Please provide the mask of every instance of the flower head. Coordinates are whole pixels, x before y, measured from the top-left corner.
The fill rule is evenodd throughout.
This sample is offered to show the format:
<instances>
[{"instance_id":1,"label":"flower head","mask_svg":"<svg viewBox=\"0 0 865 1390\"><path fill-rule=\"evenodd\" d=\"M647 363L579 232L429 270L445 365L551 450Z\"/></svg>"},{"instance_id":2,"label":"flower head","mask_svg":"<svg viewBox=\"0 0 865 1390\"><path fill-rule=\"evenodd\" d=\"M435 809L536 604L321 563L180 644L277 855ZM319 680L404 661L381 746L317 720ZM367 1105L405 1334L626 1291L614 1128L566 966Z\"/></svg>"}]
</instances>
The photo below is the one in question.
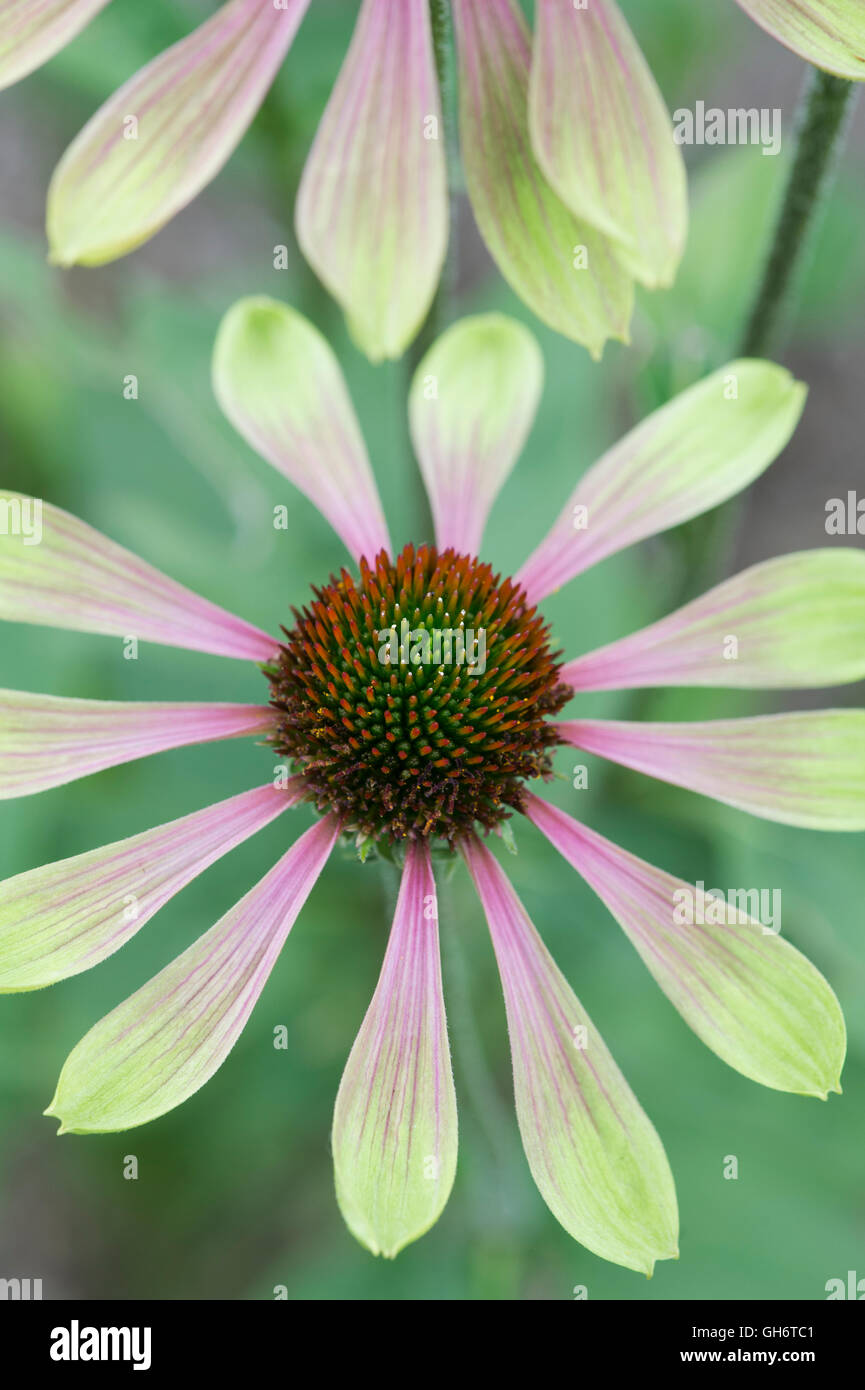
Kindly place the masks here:
<instances>
[{"instance_id":1,"label":"flower head","mask_svg":"<svg viewBox=\"0 0 865 1390\"><path fill-rule=\"evenodd\" d=\"M477 825L492 830L521 805L524 781L551 773L550 752L558 739L549 719L567 703L571 692L560 680L546 625L513 581L500 582L489 565L453 551L407 545L394 561L382 550L373 565L361 559L359 583L346 571L316 592L314 601L300 613L269 671L277 726L270 740L276 753L298 767L319 811L333 811L370 841L443 838L452 846Z\"/></svg>"},{"instance_id":2,"label":"flower head","mask_svg":"<svg viewBox=\"0 0 865 1390\"><path fill-rule=\"evenodd\" d=\"M313 586L277 639L205 601L60 510L42 505L37 544L12 523L36 503L7 492L0 497L0 617L178 645L255 663L267 704L130 704L0 692L0 796L27 795L134 758L199 741L256 735L279 761L270 783L115 844L25 873L0 885L0 991L35 989L87 969L111 955L184 885L246 837L303 801L320 814L263 879L199 940L92 1028L67 1059L49 1110L72 1133L120 1130L157 1118L195 1093L225 1061L337 839L349 836L363 859L376 847L401 862L401 888L379 982L348 1061L335 1106L333 1144L337 1197L351 1231L372 1251L392 1255L431 1226L445 1205L456 1171L456 1109L440 969L434 852L464 859L489 925L506 1004L519 1128L532 1174L551 1211L573 1236L602 1257L643 1272L677 1252L674 1184L660 1139L582 1005L551 958L489 845L515 811L576 868L610 910L673 1005L707 1045L739 1072L769 1087L823 1097L838 1086L845 1045L843 1016L828 983L789 942L711 895L682 913L695 888L620 848L537 794L558 744L569 744L768 819L828 829L865 829L865 714L846 709L667 725L556 717L572 693L657 685L825 686L865 675L865 555L846 549L802 553L757 565L639 633L564 663L536 605L594 561L714 506L756 478L786 445L803 408L805 390L782 369L758 360L732 363L655 413L587 471L551 532L512 580L479 559L484 520L528 430L540 388L540 354L524 327L494 315L454 324L421 362L410 393L411 429L434 511L436 538L392 550L365 450L335 357L300 314L260 298L235 305L219 332L213 372L220 403L243 434L318 505L346 542L354 564ZM738 634L738 661L723 658L728 633ZM127 893L141 906L131 919L117 911Z\"/></svg>"}]
</instances>

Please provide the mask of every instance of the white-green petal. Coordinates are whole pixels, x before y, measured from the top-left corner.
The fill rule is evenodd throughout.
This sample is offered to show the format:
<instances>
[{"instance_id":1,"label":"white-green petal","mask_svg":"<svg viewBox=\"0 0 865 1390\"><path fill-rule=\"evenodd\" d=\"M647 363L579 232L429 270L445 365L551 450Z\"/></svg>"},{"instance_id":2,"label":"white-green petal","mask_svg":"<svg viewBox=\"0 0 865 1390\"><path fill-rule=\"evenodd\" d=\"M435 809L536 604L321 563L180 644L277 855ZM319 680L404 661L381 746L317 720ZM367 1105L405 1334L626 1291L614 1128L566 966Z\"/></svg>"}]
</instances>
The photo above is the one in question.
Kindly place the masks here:
<instances>
[{"instance_id":1,"label":"white-green petal","mask_svg":"<svg viewBox=\"0 0 865 1390\"><path fill-rule=\"evenodd\" d=\"M95 1025L75 1047L63 1067L54 1098L45 1113L61 1120L60 1132L86 1133L125 1130L145 1123L176 1107L203 1086L223 1063L243 1029L294 922L329 856L340 827L330 816L309 829L254 888L212 928L144 986Z\"/></svg>"},{"instance_id":2,"label":"white-green petal","mask_svg":"<svg viewBox=\"0 0 865 1390\"><path fill-rule=\"evenodd\" d=\"M526 813L601 898L633 944L656 981L695 1033L724 1061L749 1078L773 1089L824 1098L831 1091L839 1091L846 1046L844 1019L838 1000L820 972L780 934L774 899L767 894L769 909L761 922L759 892L723 888L724 898L713 896L712 886L686 883L628 853L554 807L532 795Z\"/></svg>"},{"instance_id":3,"label":"white-green petal","mask_svg":"<svg viewBox=\"0 0 865 1390\"><path fill-rule=\"evenodd\" d=\"M427 0L364 0L346 59L335 82L304 169L296 205L296 229L302 252L345 311L353 337L372 361L400 356L420 328L435 293L447 246L449 217L443 128Z\"/></svg>"},{"instance_id":4,"label":"white-green petal","mask_svg":"<svg viewBox=\"0 0 865 1390\"><path fill-rule=\"evenodd\" d=\"M464 843L463 851L487 917L504 990L513 1065L517 1115L524 1148L535 1181L547 1205L571 1236L603 1258L650 1275L656 1260L677 1257L678 1213L673 1179L661 1141L584 1009L551 958L496 859L477 839Z\"/></svg>"},{"instance_id":5,"label":"white-green petal","mask_svg":"<svg viewBox=\"0 0 865 1390\"><path fill-rule=\"evenodd\" d=\"M462 318L439 337L419 364L409 394L409 415L412 438L430 501L438 547L474 555L479 552L486 520L493 502L519 456L534 419L543 383L543 360L537 341L527 327L498 313Z\"/></svg>"},{"instance_id":6,"label":"white-green petal","mask_svg":"<svg viewBox=\"0 0 865 1390\"><path fill-rule=\"evenodd\" d=\"M457 1115L442 991L435 887L427 849L418 841L408 849L394 921L378 985L345 1068L336 1103L333 1130L333 1149L337 1197L346 1222L355 1237L374 1253L392 1257L434 1225L446 1203L454 1180L457 1155Z\"/></svg>"},{"instance_id":7,"label":"white-green petal","mask_svg":"<svg viewBox=\"0 0 865 1390\"><path fill-rule=\"evenodd\" d=\"M537 0L529 104L531 135L535 154L551 186L574 214L613 239L625 267L648 288L671 285L680 261L687 236L687 182L681 151L674 141L671 119L650 69L615 0L594 0L585 8L557 0Z\"/></svg>"}]
</instances>

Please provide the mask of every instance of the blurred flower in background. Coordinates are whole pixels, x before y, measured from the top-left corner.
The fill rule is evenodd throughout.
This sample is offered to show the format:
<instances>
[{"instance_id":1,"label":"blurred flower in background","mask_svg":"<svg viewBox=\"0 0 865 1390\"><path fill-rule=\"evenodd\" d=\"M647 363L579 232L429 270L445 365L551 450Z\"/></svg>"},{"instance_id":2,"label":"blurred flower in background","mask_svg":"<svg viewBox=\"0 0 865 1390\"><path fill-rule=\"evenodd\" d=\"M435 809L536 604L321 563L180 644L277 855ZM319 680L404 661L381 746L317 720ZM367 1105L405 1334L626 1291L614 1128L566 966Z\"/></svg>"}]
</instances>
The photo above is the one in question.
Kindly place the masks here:
<instances>
[{"instance_id":1,"label":"blurred flower in background","mask_svg":"<svg viewBox=\"0 0 865 1390\"><path fill-rule=\"evenodd\" d=\"M488 920L506 1001L520 1133L536 1185L565 1230L601 1257L644 1272L676 1253L678 1214L672 1176L659 1138L582 1006L556 966L479 830L503 832L514 810L526 816L591 886L623 928L662 990L701 1039L734 1069L771 1088L824 1097L838 1087L846 1040L840 1007L825 979L790 943L737 905L700 904L689 918L676 911L690 886L627 852L527 789L526 781L551 777L550 749L565 743L780 823L830 830L865 829L865 712L843 710L666 724L551 719L575 693L644 686L819 687L865 675L865 555L847 548L792 555L752 567L652 627L561 666L535 604L607 556L702 513L754 482L790 440L806 395L787 371L762 361L734 361L656 412L586 473L551 531L511 582L475 559L488 514L522 447L540 398L543 359L530 332L505 316L470 317L447 330L418 365L408 401L411 432L433 510L436 548L406 546L395 559L366 452L339 365L324 338L300 315L273 300L247 299L228 311L216 344L213 379L221 406L240 432L317 506L342 538L358 568L317 589L281 642L191 593L63 511L6 493L0 547L0 618L138 639L251 660L270 682L270 706L111 703L3 691L0 697L0 796L24 796L157 751L244 735L264 735L278 760L275 782L119 843L18 875L0 886L0 991L31 990L79 973L115 953L187 882L294 804L311 800L321 818L211 930L87 1033L66 1061L50 1111L68 1132L122 1131L167 1113L199 1089L229 1055L339 834L351 834L361 852L399 850L403 879L381 978L342 1078L332 1131L337 1193L348 1226L371 1251L393 1255L437 1221L456 1171L456 1109L442 990L433 849L462 852ZM422 635L443 629L484 634L484 668L378 648L405 620ZM737 633L736 660L727 660L728 631Z\"/></svg>"},{"instance_id":2,"label":"blurred flower in background","mask_svg":"<svg viewBox=\"0 0 865 1390\"><path fill-rule=\"evenodd\" d=\"M658 86L614 0L597 0L587 11L552 0L538 0L534 43L516 0L454 0L453 13L458 47L460 132L466 184L479 229L503 275L539 318L599 356L608 337L628 340L635 280L653 289L671 284L684 248L687 218L685 169ZM297 200L297 235L307 259L346 313L354 338L372 360L399 356L416 335L433 301L446 252L449 226L447 156L429 0L363 0L352 41L307 160ZM214 177L237 146L261 104L308 8L308 0L229 0L214 16L135 75L93 117L62 158L49 190L47 224L52 257L59 265L99 265L130 252L156 233ZM52 2L34 7L0 0L0 86L17 79L59 50L105 3ZM448 6L433 9L448 26Z\"/></svg>"},{"instance_id":3,"label":"blurred flower in background","mask_svg":"<svg viewBox=\"0 0 865 1390\"><path fill-rule=\"evenodd\" d=\"M769 33L813 65L848 80L865 81L865 8L860 0L788 0L736 0L742 9Z\"/></svg>"}]
</instances>

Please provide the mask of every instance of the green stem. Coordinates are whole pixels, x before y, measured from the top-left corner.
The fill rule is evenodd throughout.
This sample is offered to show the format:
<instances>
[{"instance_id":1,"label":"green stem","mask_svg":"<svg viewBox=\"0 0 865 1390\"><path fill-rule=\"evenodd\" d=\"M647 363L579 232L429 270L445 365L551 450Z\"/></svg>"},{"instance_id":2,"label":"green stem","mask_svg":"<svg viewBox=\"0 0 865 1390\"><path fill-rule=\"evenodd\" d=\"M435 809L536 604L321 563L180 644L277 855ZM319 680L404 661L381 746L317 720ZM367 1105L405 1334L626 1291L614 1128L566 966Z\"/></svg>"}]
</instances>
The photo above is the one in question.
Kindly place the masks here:
<instances>
[{"instance_id":1,"label":"green stem","mask_svg":"<svg viewBox=\"0 0 865 1390\"><path fill-rule=\"evenodd\" d=\"M766 356L778 351L786 335L804 265L825 199L831 186L858 91L859 85L816 69L809 72L797 122L796 151L760 288L754 303L743 340L742 351L745 356Z\"/></svg>"},{"instance_id":2,"label":"green stem","mask_svg":"<svg viewBox=\"0 0 865 1390\"><path fill-rule=\"evenodd\" d=\"M440 97L442 127L440 137L444 143L446 167L449 222L448 249L437 289L425 321L406 356L407 377L409 385L421 360L432 345L453 319L453 306L457 295L458 263L456 252L458 227L456 193L460 185L459 152L456 133L456 89L453 32L450 0L428 0L436 73ZM416 483L417 536L432 541L433 532L431 513L427 496L416 462L411 458L410 464Z\"/></svg>"},{"instance_id":3,"label":"green stem","mask_svg":"<svg viewBox=\"0 0 865 1390\"><path fill-rule=\"evenodd\" d=\"M452 317L451 309L457 290L458 264L456 252L457 234L457 191L460 186L460 167L456 117L456 84L453 27L450 0L429 0L431 26L442 117L442 138L444 143L447 177L449 220L448 251L436 295L426 323L419 337L428 346L448 325Z\"/></svg>"}]
</instances>

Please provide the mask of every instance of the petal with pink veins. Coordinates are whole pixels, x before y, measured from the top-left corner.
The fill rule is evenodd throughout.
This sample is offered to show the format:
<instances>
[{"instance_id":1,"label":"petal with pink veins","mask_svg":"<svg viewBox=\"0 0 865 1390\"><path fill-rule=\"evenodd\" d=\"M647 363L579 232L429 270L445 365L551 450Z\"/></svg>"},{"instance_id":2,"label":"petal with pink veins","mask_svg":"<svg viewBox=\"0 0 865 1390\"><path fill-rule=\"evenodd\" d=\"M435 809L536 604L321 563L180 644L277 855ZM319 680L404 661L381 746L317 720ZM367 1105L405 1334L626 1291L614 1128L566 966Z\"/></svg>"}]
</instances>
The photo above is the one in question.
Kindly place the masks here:
<instances>
[{"instance_id":1,"label":"petal with pink veins","mask_svg":"<svg viewBox=\"0 0 865 1390\"><path fill-rule=\"evenodd\" d=\"M260 297L238 300L223 319L215 345L213 367L214 390L223 412L249 444L298 488L316 506L343 541L356 561L364 556L372 562L381 549L391 552L388 532L366 449L338 361L325 338L300 313L272 299Z\"/></svg>"},{"instance_id":2,"label":"petal with pink veins","mask_svg":"<svg viewBox=\"0 0 865 1390\"><path fill-rule=\"evenodd\" d=\"M59 697L0 689L0 799L8 799L63 785L98 771L173 748L272 731L274 712L266 706L227 704L116 702Z\"/></svg>"},{"instance_id":3,"label":"petal with pink veins","mask_svg":"<svg viewBox=\"0 0 865 1390\"><path fill-rule=\"evenodd\" d=\"M447 247L449 215L444 134L427 0L364 0L347 56L334 85L303 172L296 205L296 236L307 260L343 308L353 337L372 361L399 357L415 336L428 313L439 279Z\"/></svg>"},{"instance_id":4,"label":"petal with pink veins","mask_svg":"<svg viewBox=\"0 0 865 1390\"><path fill-rule=\"evenodd\" d=\"M512 0L454 0L453 10L457 42L461 148L467 190L479 231L500 271L515 292L546 325L587 347L593 357L600 358L608 337L627 341L634 297L633 280L619 261L608 238L572 214L549 184L532 151L528 114L531 38L518 5Z\"/></svg>"},{"instance_id":5,"label":"petal with pink veins","mask_svg":"<svg viewBox=\"0 0 865 1390\"><path fill-rule=\"evenodd\" d=\"M543 359L536 340L529 330L515 320L496 313L463 318L441 335L423 358L414 375L409 400L411 434L431 505L438 549L452 547L459 553L478 554L489 510L520 454L535 416L543 382Z\"/></svg>"},{"instance_id":6,"label":"petal with pink veins","mask_svg":"<svg viewBox=\"0 0 865 1390\"><path fill-rule=\"evenodd\" d=\"M803 410L807 390L784 369L764 361L748 359L730 363L656 410L584 474L552 529L522 567L516 579L525 586L533 605L603 558L709 510L746 488L772 463L790 440Z\"/></svg>"},{"instance_id":7,"label":"petal with pink veins","mask_svg":"<svg viewBox=\"0 0 865 1390\"><path fill-rule=\"evenodd\" d=\"M504 992L513 1065L517 1115L524 1148L534 1180L548 1206L569 1234L600 1257L650 1275L656 1260L677 1257L678 1213L673 1179L661 1141L596 1030L544 946L498 862L478 839L465 840L463 853L478 891L491 933Z\"/></svg>"},{"instance_id":8,"label":"petal with pink veins","mask_svg":"<svg viewBox=\"0 0 865 1390\"><path fill-rule=\"evenodd\" d=\"M537 0L529 104L532 144L537 159L552 187L574 214L613 239L618 256L636 279L650 288L672 285L684 248L687 232L687 184L683 157L674 140L671 118L649 67L615 0L593 0L589 7L579 7L556 0Z\"/></svg>"},{"instance_id":9,"label":"petal with pink veins","mask_svg":"<svg viewBox=\"0 0 865 1390\"><path fill-rule=\"evenodd\" d=\"M865 6L861 0L737 0L743 10L765 30L808 62L840 77L855 81L865 81Z\"/></svg>"},{"instance_id":10,"label":"petal with pink veins","mask_svg":"<svg viewBox=\"0 0 865 1390\"><path fill-rule=\"evenodd\" d=\"M554 726L567 743L669 783L691 790L759 816L788 825L831 831L865 831L865 710L835 709L700 722L664 723L587 720L557 722Z\"/></svg>"},{"instance_id":11,"label":"petal with pink veins","mask_svg":"<svg viewBox=\"0 0 865 1390\"><path fill-rule=\"evenodd\" d=\"M260 883L205 934L139 990L96 1024L73 1050L62 1069L53 1101L45 1113L61 1120L60 1132L86 1133L125 1130L147 1122L176 1107L204 1085L225 1060L243 1030L291 928L329 856L339 831L339 822L329 815L303 834Z\"/></svg>"},{"instance_id":12,"label":"petal with pink veins","mask_svg":"<svg viewBox=\"0 0 865 1390\"><path fill-rule=\"evenodd\" d=\"M66 46L108 4L110 0L0 0L0 89L6 88L34 71Z\"/></svg>"},{"instance_id":13,"label":"petal with pink veins","mask_svg":"<svg viewBox=\"0 0 865 1390\"><path fill-rule=\"evenodd\" d=\"M442 989L435 886L426 844L416 841L408 847L394 921L378 985L345 1068L336 1103L332 1139L337 1193L343 1215L354 1236L374 1253L392 1257L434 1225L446 1203L454 1180L457 1155L457 1115Z\"/></svg>"},{"instance_id":14,"label":"petal with pink veins","mask_svg":"<svg viewBox=\"0 0 865 1390\"><path fill-rule=\"evenodd\" d=\"M785 556L760 563L726 581L665 618L629 636L564 664L560 679L578 691L671 686L703 686L725 688L817 688L856 681L865 677L865 554L855 549L824 549Z\"/></svg>"},{"instance_id":15,"label":"petal with pink veins","mask_svg":"<svg viewBox=\"0 0 865 1390\"><path fill-rule=\"evenodd\" d=\"M5 523L0 530L0 619L142 640L264 663L273 658L279 643L267 634L193 593L67 512L36 499L5 491L0 492L0 515Z\"/></svg>"},{"instance_id":16,"label":"petal with pink veins","mask_svg":"<svg viewBox=\"0 0 865 1390\"><path fill-rule=\"evenodd\" d=\"M48 193L47 231L54 264L99 266L134 250L158 232L214 178L237 147L261 105L284 58L310 0L287 0L277 7L272 0L231 0L193 32L152 61L109 98L71 144L56 168Z\"/></svg>"},{"instance_id":17,"label":"petal with pink veins","mask_svg":"<svg viewBox=\"0 0 865 1390\"><path fill-rule=\"evenodd\" d=\"M837 1091L846 1048L844 1019L836 997L818 970L779 934L780 923L761 922L758 914L760 894L758 890L736 890L735 898L717 898L701 884L690 885L637 858L535 796L529 796L525 813L601 898L641 956L655 980L695 1033L724 1061L749 1078L773 1089L825 1098L829 1091Z\"/></svg>"},{"instance_id":18,"label":"petal with pink veins","mask_svg":"<svg viewBox=\"0 0 865 1390\"><path fill-rule=\"evenodd\" d=\"M0 994L38 989L92 968L119 949L189 882L300 799L303 784L293 784L284 790L265 785L142 833L86 853L19 874L0 883Z\"/></svg>"}]
</instances>

